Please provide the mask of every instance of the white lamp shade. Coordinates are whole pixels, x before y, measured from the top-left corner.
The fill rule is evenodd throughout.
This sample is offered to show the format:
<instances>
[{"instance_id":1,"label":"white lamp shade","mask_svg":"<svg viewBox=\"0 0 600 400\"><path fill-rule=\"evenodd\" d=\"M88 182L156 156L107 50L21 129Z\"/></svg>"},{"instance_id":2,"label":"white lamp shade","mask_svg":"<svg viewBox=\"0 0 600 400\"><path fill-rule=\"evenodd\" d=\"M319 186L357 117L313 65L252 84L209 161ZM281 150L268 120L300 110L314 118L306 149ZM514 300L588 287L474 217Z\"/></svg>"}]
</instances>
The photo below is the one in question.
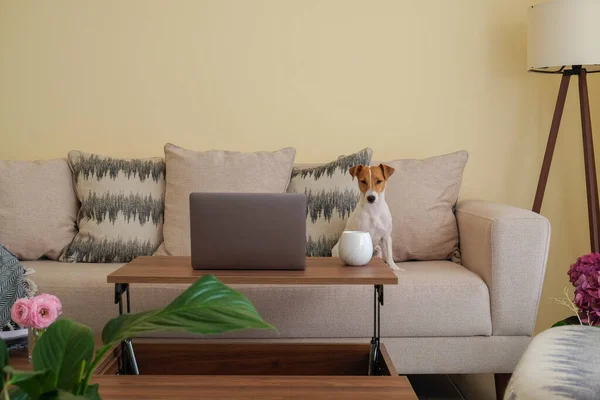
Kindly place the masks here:
<instances>
[{"instance_id":1,"label":"white lamp shade","mask_svg":"<svg viewBox=\"0 0 600 400\"><path fill-rule=\"evenodd\" d=\"M528 51L528 69L536 69L578 65L587 65L600 64L600 0L555 0L533 6L529 10Z\"/></svg>"}]
</instances>

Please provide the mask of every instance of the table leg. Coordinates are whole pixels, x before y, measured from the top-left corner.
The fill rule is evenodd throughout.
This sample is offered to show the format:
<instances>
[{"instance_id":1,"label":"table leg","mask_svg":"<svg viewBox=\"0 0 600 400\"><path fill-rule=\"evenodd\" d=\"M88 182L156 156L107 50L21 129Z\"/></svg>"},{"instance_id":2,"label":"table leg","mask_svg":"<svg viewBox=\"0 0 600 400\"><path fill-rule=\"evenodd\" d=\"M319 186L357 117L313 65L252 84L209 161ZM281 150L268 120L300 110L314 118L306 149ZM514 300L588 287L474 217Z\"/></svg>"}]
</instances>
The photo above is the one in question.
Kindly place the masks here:
<instances>
[{"instance_id":1,"label":"table leg","mask_svg":"<svg viewBox=\"0 0 600 400\"><path fill-rule=\"evenodd\" d=\"M139 369L131 339L126 339L121 344L121 351L119 361L119 375L125 375L130 374L135 375L139 375ZM131 312L130 303L130 289L128 284L124 283L115 283L115 304L118 304L119 311L119 315L123 315L123 294L126 293L127 306L126 312L129 314Z\"/></svg>"},{"instance_id":2,"label":"table leg","mask_svg":"<svg viewBox=\"0 0 600 400\"><path fill-rule=\"evenodd\" d=\"M370 343L371 343L369 361L368 376L381 375L380 361L381 357L380 346L380 309L383 304L383 285L374 285L374 333Z\"/></svg>"}]
</instances>

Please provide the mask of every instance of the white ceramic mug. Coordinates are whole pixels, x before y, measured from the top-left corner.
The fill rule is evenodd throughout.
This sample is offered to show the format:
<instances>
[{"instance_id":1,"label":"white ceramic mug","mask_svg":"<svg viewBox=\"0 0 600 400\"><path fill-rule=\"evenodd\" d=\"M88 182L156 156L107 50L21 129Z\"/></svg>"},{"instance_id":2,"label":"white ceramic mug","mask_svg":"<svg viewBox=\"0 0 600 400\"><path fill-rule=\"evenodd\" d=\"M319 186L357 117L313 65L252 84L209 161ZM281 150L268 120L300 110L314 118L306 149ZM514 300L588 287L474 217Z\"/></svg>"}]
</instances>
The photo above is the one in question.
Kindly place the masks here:
<instances>
[{"instance_id":1,"label":"white ceramic mug","mask_svg":"<svg viewBox=\"0 0 600 400\"><path fill-rule=\"evenodd\" d=\"M355 266L362 266L368 264L373 255L373 247L370 233L359 231L344 231L341 236L339 243L339 255L341 259L346 265Z\"/></svg>"}]
</instances>

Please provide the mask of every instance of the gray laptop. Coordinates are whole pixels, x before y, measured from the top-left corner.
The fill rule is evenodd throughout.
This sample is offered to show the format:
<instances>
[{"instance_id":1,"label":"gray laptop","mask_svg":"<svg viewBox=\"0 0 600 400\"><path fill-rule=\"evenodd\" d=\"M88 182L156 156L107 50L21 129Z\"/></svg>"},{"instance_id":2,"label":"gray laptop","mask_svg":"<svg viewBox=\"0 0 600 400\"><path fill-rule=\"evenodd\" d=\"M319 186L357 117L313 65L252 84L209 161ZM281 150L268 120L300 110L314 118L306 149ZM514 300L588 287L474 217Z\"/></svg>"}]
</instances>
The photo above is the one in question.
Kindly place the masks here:
<instances>
[{"instance_id":1,"label":"gray laptop","mask_svg":"<svg viewBox=\"0 0 600 400\"><path fill-rule=\"evenodd\" d=\"M191 258L193 269L255 269L296 270L305 268L306 240L306 196L302 194L260 194L238 193L191 193L190 198Z\"/></svg>"}]
</instances>

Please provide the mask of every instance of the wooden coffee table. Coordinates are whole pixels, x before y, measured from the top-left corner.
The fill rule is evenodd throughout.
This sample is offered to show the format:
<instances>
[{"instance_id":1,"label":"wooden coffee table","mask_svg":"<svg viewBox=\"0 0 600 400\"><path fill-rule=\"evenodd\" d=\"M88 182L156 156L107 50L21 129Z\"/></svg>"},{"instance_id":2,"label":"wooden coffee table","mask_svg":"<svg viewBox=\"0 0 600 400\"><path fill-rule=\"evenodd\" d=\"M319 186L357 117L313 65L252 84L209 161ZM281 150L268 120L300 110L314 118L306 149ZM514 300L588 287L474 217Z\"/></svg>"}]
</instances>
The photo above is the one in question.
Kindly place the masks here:
<instances>
[{"instance_id":1,"label":"wooden coffee table","mask_svg":"<svg viewBox=\"0 0 600 400\"><path fill-rule=\"evenodd\" d=\"M130 311L131 285L143 283L161 284L192 284L206 274L214 275L225 284L330 285L373 285L374 331L370 344L271 344L251 343L205 344L178 344L136 339L134 353L132 341L127 341L122 348L121 373L143 374L139 376L99 377L96 382L101 383L101 394L108 395L114 390L125 390L130 398L143 397L138 390L155 390L144 393L177 393L176 398L195 398L205 396L209 398L305 398L309 397L346 398L364 398L371 395L380 398L417 399L406 377L399 376L380 339L380 309L384 302L384 284L398 284L398 278L381 259L374 259L365 267L347 267L337 258L307 258L306 270L192 270L190 257L168 257L155 256L138 258L108 275L107 282L115 284L115 301L121 313ZM156 379L156 375L172 375L160 379ZM178 373L187 374L173 379Z\"/></svg>"},{"instance_id":2,"label":"wooden coffee table","mask_svg":"<svg viewBox=\"0 0 600 400\"><path fill-rule=\"evenodd\" d=\"M392 362L382 344L382 376L363 376L369 352L369 344L253 344L246 343L226 344L205 344L187 340L138 339L135 350L144 375L116 375L121 346L117 346L107 354L94 372L91 382L100 384L99 393L104 400L119 399L284 399L363 399L373 397L378 399L417 400L416 396L406 377L396 375ZM32 366L28 361L28 353L26 349L11 354L11 365L19 370L31 370ZM97 347L101 346L101 339L97 338Z\"/></svg>"}]
</instances>

